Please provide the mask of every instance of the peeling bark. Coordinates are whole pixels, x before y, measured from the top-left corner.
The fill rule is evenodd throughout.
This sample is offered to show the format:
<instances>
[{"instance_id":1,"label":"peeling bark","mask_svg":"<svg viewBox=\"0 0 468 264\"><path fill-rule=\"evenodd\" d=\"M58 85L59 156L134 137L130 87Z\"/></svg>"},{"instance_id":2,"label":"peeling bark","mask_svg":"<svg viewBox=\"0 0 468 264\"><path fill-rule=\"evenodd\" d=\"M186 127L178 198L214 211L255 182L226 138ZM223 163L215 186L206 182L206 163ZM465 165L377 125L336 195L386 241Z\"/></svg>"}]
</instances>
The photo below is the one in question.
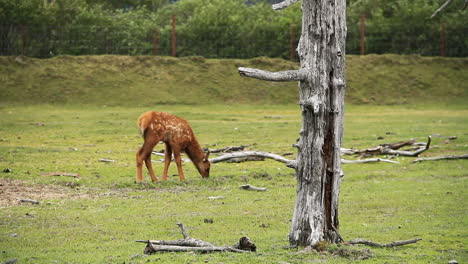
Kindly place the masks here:
<instances>
[{"instance_id":1,"label":"peeling bark","mask_svg":"<svg viewBox=\"0 0 468 264\"><path fill-rule=\"evenodd\" d=\"M321 1L303 0L302 5L303 14L302 33L298 49L302 68L311 69L307 79L300 82L300 101L303 121L298 144L297 171L297 197L289 239L291 245L304 246L313 245L323 240L335 243L342 242L339 235L338 200L342 175L340 153L343 131L345 80L345 40L346 32L345 9L346 2L341 0L329 1Z\"/></svg>"},{"instance_id":2,"label":"peeling bark","mask_svg":"<svg viewBox=\"0 0 468 264\"><path fill-rule=\"evenodd\" d=\"M302 0L302 32L298 47L301 68L297 70L273 73L265 71L247 68L239 68L239 73L244 76L273 81L300 81L299 86L300 90L299 95L302 114L302 127L300 131L300 140L294 145L298 150L297 160L292 164L296 170L297 184L297 197L289 237L290 245L295 246L305 246L314 245L323 240L333 243L337 243L343 241L339 235L338 200L342 175L340 152L343 132L344 104L344 97L346 85L345 73L346 1L342 0ZM272 7L276 9L285 8L294 3L294 0L286 0Z\"/></svg>"}]
</instances>

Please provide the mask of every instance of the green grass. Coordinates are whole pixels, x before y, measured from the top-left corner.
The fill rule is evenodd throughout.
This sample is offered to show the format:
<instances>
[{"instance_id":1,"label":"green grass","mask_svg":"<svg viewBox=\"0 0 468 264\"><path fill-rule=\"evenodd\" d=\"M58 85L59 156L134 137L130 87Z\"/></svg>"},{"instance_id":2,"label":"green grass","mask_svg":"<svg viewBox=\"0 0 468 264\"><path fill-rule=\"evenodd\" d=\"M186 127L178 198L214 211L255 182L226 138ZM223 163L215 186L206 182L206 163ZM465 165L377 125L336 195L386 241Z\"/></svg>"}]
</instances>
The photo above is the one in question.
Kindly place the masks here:
<instances>
[{"instance_id":1,"label":"green grass","mask_svg":"<svg viewBox=\"0 0 468 264\"><path fill-rule=\"evenodd\" d=\"M26 106L8 103L0 106L0 169L10 168L12 173L0 173L1 195L15 184L31 188L31 192L17 191L24 198L39 197L41 205L22 204L0 208L0 262L15 258L21 263L214 263L313 263L446 263L453 258L462 263L468 259L467 192L468 161L463 160L411 163L412 158L397 157L401 164L375 164L343 165L345 174L340 196L340 233L345 239L362 238L384 243L419 237L424 239L418 243L391 249L371 249L373 255L368 261L331 255L285 249L296 195L294 171L277 162L270 161L235 164L219 163L213 165L210 179L202 179L191 164L184 165L187 181L182 184L175 175L166 182L135 185L135 152L142 142L136 127L136 119L142 112L152 109L170 112L188 119L203 147L221 147L231 145L249 144L251 149L279 153L295 152L291 146L296 140L300 126L300 111L297 105L160 105L153 107L55 105L37 104ZM463 104L376 106L346 105L344 147L362 148L413 138L424 142L429 135L457 136L456 141L434 137L431 149L421 156L431 156L468 153L468 108ZM133 241L148 239L180 239L177 222L182 222L188 227L190 236L221 245L232 245L242 236L249 236L257 245L258 253L248 254L219 253L213 254L168 253L145 256L141 253L145 245ZM238 186L246 183L268 188L267 193L241 191ZM80 173L80 178L45 176L39 174L57 171ZM53 188L49 196L39 191L46 187ZM156 174L161 175L162 164L155 163ZM114 163L99 163L100 158L114 159ZM221 200L209 200L207 196L226 196ZM172 163L170 175L176 174L176 168ZM213 219L213 224L205 223L204 219ZM282 116L273 119L267 116Z\"/></svg>"},{"instance_id":2,"label":"green grass","mask_svg":"<svg viewBox=\"0 0 468 264\"><path fill-rule=\"evenodd\" d=\"M165 104L201 105L210 104L290 104L298 102L297 83L271 82L261 81L240 77L237 71L237 67L251 67L274 71L297 69L299 64L279 59L257 58L247 60L233 59L205 59L201 57L187 57L183 58L139 56L133 57L104 55L102 56L60 56L49 59L41 59L25 58L25 65L16 62L14 57L0 57L0 99L2 103L38 104L77 104L117 106L151 106ZM468 58L449 58L391 55L376 55L358 56L348 55L347 60L347 102L361 104L405 104L427 102L439 103L466 102L468 98Z\"/></svg>"}]
</instances>

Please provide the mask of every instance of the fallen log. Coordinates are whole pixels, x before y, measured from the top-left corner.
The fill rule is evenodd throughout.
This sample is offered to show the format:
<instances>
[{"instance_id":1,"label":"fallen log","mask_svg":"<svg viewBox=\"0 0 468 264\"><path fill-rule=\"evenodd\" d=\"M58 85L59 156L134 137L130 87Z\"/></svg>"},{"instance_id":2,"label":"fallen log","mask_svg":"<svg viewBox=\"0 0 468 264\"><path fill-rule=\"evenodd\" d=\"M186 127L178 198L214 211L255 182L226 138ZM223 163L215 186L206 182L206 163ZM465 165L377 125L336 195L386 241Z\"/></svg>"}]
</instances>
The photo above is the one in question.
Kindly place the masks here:
<instances>
[{"instance_id":1,"label":"fallen log","mask_svg":"<svg viewBox=\"0 0 468 264\"><path fill-rule=\"evenodd\" d=\"M404 240L400 241L396 241L385 244L382 244L374 242L368 240L360 239L353 239L346 242L346 244L352 244L350 245L360 244L364 244L369 246L378 247L392 247L401 246L413 243L415 243L418 241L423 240L420 238L415 238L417 239Z\"/></svg>"},{"instance_id":2,"label":"fallen log","mask_svg":"<svg viewBox=\"0 0 468 264\"><path fill-rule=\"evenodd\" d=\"M427 161L432 161L445 160L462 159L468 159L468 154L464 154L462 155L450 155L434 157L430 157L418 158L412 161L413 163Z\"/></svg>"},{"instance_id":3,"label":"fallen log","mask_svg":"<svg viewBox=\"0 0 468 264\"><path fill-rule=\"evenodd\" d=\"M159 252L202 252L206 253L213 252L224 252L247 253L256 251L256 247L254 243L247 237L242 237L236 245L230 246L216 246L211 243L202 240L189 237L187 231L182 223L177 224L180 228L184 239L178 240L137 240L136 242L146 243L147 244L144 250L144 254L153 254Z\"/></svg>"}]
</instances>

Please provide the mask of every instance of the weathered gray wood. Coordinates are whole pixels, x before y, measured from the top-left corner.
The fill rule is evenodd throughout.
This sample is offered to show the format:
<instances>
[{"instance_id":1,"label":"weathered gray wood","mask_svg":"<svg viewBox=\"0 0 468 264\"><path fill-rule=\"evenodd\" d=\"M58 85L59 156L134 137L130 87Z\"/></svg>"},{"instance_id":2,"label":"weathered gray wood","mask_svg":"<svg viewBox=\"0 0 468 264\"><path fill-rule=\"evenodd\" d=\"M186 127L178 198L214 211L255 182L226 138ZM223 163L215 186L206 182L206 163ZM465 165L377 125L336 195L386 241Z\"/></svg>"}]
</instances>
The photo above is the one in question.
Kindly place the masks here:
<instances>
[{"instance_id":1,"label":"weathered gray wood","mask_svg":"<svg viewBox=\"0 0 468 264\"><path fill-rule=\"evenodd\" d=\"M280 82L285 81L299 81L307 79L307 71L303 69L297 70L293 70L277 72L271 72L257 69L240 67L239 66L238 71L241 76L249 77L263 80L272 81L276 81Z\"/></svg>"},{"instance_id":2,"label":"weathered gray wood","mask_svg":"<svg viewBox=\"0 0 468 264\"><path fill-rule=\"evenodd\" d=\"M224 247L215 246L208 242L198 239L191 238L189 237L186 229L182 223L177 224L180 228L184 239L178 240L137 240L136 242L148 244L144 250L144 254L152 254L158 252L191 252L195 251L204 252L226 252L247 253L256 251L256 245L247 237L240 237L239 242L232 246Z\"/></svg>"},{"instance_id":3,"label":"weathered gray wood","mask_svg":"<svg viewBox=\"0 0 468 264\"><path fill-rule=\"evenodd\" d=\"M342 153L349 155L358 154L362 157L364 156L383 155L387 155L406 156L413 157L417 156L430 148L431 140L431 136L429 136L427 143L422 143L411 140L394 143L390 143L382 144L378 146L361 150L353 149L341 149ZM400 148L406 146L419 146L414 150L397 150Z\"/></svg>"},{"instance_id":4,"label":"weathered gray wood","mask_svg":"<svg viewBox=\"0 0 468 264\"><path fill-rule=\"evenodd\" d=\"M386 159L376 158L372 158L372 159L354 160L347 160L343 159L341 160L342 164L352 164L367 163L380 162L384 162L398 164L400 163L398 161L394 161Z\"/></svg>"},{"instance_id":5,"label":"weathered gray wood","mask_svg":"<svg viewBox=\"0 0 468 264\"><path fill-rule=\"evenodd\" d=\"M209 149L207 150L211 153L218 153L222 152L222 153L238 151L242 151L246 148L244 147L248 147L250 145L242 145L238 146L228 146L223 148L217 149Z\"/></svg>"},{"instance_id":6,"label":"weathered gray wood","mask_svg":"<svg viewBox=\"0 0 468 264\"><path fill-rule=\"evenodd\" d=\"M302 111L302 127L300 131L300 139L294 146L298 148L298 156L292 167L296 169L297 185L297 196L289 238L290 244L294 246L304 246L313 245L324 239L335 244L343 239L339 236L338 203L341 179L343 175L341 167L340 149L343 135L344 99L346 85L345 70L346 0L302 0L302 32L298 47L298 52L301 66L299 70L275 73L246 68L239 68L240 75L266 80L282 81L293 80L300 81L299 103ZM284 1L272 8L280 9L288 6L296 1Z\"/></svg>"},{"instance_id":7,"label":"weathered gray wood","mask_svg":"<svg viewBox=\"0 0 468 264\"><path fill-rule=\"evenodd\" d=\"M284 9L293 4L297 2L299 0L285 0L281 2L276 4L272 5L272 8L275 10L279 10Z\"/></svg>"},{"instance_id":8,"label":"weathered gray wood","mask_svg":"<svg viewBox=\"0 0 468 264\"><path fill-rule=\"evenodd\" d=\"M465 154L461 155L450 155L434 157L430 157L418 158L414 160L413 159L413 163L427 161L432 161L445 160L462 159L468 159L468 154Z\"/></svg>"},{"instance_id":9,"label":"weathered gray wood","mask_svg":"<svg viewBox=\"0 0 468 264\"><path fill-rule=\"evenodd\" d=\"M99 162L111 163L116 161L114 160L102 158L98 160L100 161Z\"/></svg>"},{"instance_id":10,"label":"weathered gray wood","mask_svg":"<svg viewBox=\"0 0 468 264\"><path fill-rule=\"evenodd\" d=\"M299 142L297 143L298 151L296 176L298 181L297 188L297 197L289 237L290 245L304 246L313 245L323 240L336 243L341 241L339 234L338 203L342 174L340 153L343 131L344 105L344 98L346 83L345 73L346 1L342 0L331 1L321 0L302 0L303 15L302 24L302 32L298 48L298 52L301 64L301 68L310 70L305 81L300 81L300 103L302 111L302 125Z\"/></svg>"},{"instance_id":11,"label":"weathered gray wood","mask_svg":"<svg viewBox=\"0 0 468 264\"><path fill-rule=\"evenodd\" d=\"M258 191L262 192L267 191L267 188L257 187L253 186L249 184L244 185L240 186L241 189L251 191Z\"/></svg>"},{"instance_id":12,"label":"weathered gray wood","mask_svg":"<svg viewBox=\"0 0 468 264\"><path fill-rule=\"evenodd\" d=\"M40 202L36 200L30 199L20 199L19 201L24 203L39 204L40 204Z\"/></svg>"},{"instance_id":13,"label":"weathered gray wood","mask_svg":"<svg viewBox=\"0 0 468 264\"><path fill-rule=\"evenodd\" d=\"M227 252L246 253L250 253L250 251L241 250L230 247L196 247L180 246L166 245L162 245L148 244L147 248L145 248L144 253L147 254L151 254L157 252Z\"/></svg>"},{"instance_id":14,"label":"weathered gray wood","mask_svg":"<svg viewBox=\"0 0 468 264\"><path fill-rule=\"evenodd\" d=\"M391 242L386 244L382 244L374 242L368 240L360 239L354 239L347 242L345 243L350 244L363 244L375 247L392 247L401 246L409 244L418 242L418 241L422 240L421 238L417 238L417 239L406 240L398 241Z\"/></svg>"},{"instance_id":15,"label":"weathered gray wood","mask_svg":"<svg viewBox=\"0 0 468 264\"><path fill-rule=\"evenodd\" d=\"M286 164L286 166L293 168L295 167L295 160L293 160L287 159L279 155L271 153L256 151L243 151L241 152L236 152L225 154L221 156L209 159L210 163L216 163L221 162L232 159L233 158L242 158L251 156L255 156L267 158L275 160Z\"/></svg>"}]
</instances>

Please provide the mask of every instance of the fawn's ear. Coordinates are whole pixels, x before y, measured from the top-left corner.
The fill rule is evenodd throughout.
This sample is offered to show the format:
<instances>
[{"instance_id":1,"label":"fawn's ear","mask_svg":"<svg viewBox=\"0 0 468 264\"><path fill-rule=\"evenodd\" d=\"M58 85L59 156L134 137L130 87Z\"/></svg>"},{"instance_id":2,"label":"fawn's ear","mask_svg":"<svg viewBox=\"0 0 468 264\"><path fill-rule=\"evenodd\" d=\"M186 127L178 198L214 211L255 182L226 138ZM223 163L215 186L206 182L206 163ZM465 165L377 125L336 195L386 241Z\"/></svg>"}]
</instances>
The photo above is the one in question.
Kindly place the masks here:
<instances>
[{"instance_id":1,"label":"fawn's ear","mask_svg":"<svg viewBox=\"0 0 468 264\"><path fill-rule=\"evenodd\" d=\"M205 155L205 161L209 161L208 160L210 154L209 150L208 150Z\"/></svg>"}]
</instances>

